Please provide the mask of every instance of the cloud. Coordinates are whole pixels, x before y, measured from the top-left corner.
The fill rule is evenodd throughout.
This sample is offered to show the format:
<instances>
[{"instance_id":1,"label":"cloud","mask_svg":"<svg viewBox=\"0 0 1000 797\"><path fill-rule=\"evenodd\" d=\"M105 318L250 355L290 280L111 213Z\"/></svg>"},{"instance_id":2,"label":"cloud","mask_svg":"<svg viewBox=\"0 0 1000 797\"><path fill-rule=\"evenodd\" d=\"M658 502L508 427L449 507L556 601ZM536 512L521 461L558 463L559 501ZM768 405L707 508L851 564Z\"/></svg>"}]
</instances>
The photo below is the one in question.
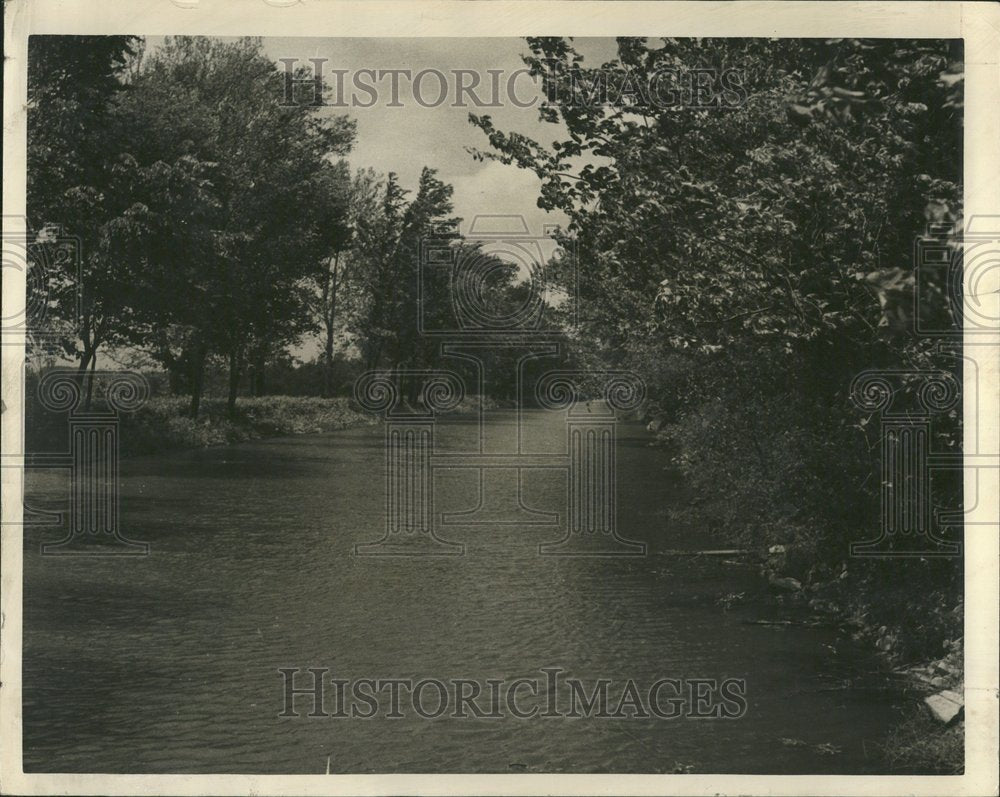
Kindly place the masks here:
<instances>
[{"instance_id":1,"label":"cloud","mask_svg":"<svg viewBox=\"0 0 1000 797\"><path fill-rule=\"evenodd\" d=\"M474 173L452 177L450 181L454 188L454 203L456 215L463 217L462 232L467 233L475 216L491 215L518 216L523 217L530 235L543 235L546 226L566 223L567 219L561 212L547 212L537 207L537 199L540 193L541 181L532 172L493 161L482 163Z\"/></svg>"}]
</instances>

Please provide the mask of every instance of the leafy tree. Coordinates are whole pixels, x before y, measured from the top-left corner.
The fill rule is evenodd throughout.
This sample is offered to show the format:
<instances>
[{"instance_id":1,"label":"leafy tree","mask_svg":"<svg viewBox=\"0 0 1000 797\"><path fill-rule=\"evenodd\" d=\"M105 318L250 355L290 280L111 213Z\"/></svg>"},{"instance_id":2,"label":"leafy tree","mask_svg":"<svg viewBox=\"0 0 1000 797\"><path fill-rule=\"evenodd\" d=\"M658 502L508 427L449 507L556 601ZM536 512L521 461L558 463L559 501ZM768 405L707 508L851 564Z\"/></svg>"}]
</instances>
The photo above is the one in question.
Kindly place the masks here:
<instances>
[{"instance_id":1,"label":"leafy tree","mask_svg":"<svg viewBox=\"0 0 1000 797\"><path fill-rule=\"evenodd\" d=\"M569 134L550 150L523 136L498 132L488 117L472 117L489 136L494 151L480 154L531 169L544 180L539 206L565 210L585 261L582 269L584 300L593 300L592 328L622 341L631 334L667 333L678 347L712 346L747 337L767 339L788 350L817 337L846 337L863 345L880 317L864 277L880 267L899 266L922 227L930 198L942 198L955 209L960 170L958 116L946 100L953 90L940 77L953 64L950 43L783 40L665 40L655 48L638 39L620 39L618 61L587 70L569 41L529 38L532 54L525 59L549 98L540 111L544 120L563 123ZM602 106L586 100L591 86L657 85L660 98L682 87L664 84L663 70L711 69L720 74L736 65L740 68L746 100L734 108L661 108L650 93L610 94L613 101ZM822 88L832 75L849 86L830 86L827 100ZM821 97L807 107L797 101L816 94ZM602 289L611 282L617 289L611 297Z\"/></svg>"},{"instance_id":2,"label":"leafy tree","mask_svg":"<svg viewBox=\"0 0 1000 797\"><path fill-rule=\"evenodd\" d=\"M144 247L144 318L161 342L153 351L167 365L188 364L193 413L197 414L206 360L212 351L226 357L229 373L229 409L234 410L240 378L249 358L257 360L299 339L313 325L309 309L309 284L318 262L339 246L344 234L335 197L330 196L332 158L345 153L353 142L354 126L346 117L319 116L314 106L282 106L284 75L264 54L258 39L243 39L228 44L213 39L178 37L147 59L120 111L121 123L131 134L131 153L123 167L133 180L137 201L131 240L136 254ZM162 333L175 330L168 340Z\"/></svg>"},{"instance_id":3,"label":"leafy tree","mask_svg":"<svg viewBox=\"0 0 1000 797\"><path fill-rule=\"evenodd\" d=\"M368 369L385 365L395 369L418 366L427 359L426 346L432 345L419 335L420 290L419 286L421 247L430 239L444 242L457 240L459 219L452 217L452 187L441 182L435 175L435 170L424 167L413 201L406 202L407 191L403 189L394 173L389 173L381 189L381 199L369 217L358 219L356 228L357 286L360 302L351 324Z\"/></svg>"},{"instance_id":4,"label":"leafy tree","mask_svg":"<svg viewBox=\"0 0 1000 797\"><path fill-rule=\"evenodd\" d=\"M29 38L27 185L27 213L40 251L47 262L47 268L36 262L33 266L46 272L28 282L46 292L46 334L58 333L59 353L77 359L80 373L95 367L98 349L134 341L132 312L121 285L128 282L130 264L115 257L115 224L129 206L118 187L114 162L123 142L108 133L116 99L129 88L124 84L125 66L139 44L134 36L33 36Z\"/></svg>"},{"instance_id":5,"label":"leafy tree","mask_svg":"<svg viewBox=\"0 0 1000 797\"><path fill-rule=\"evenodd\" d=\"M723 527L756 543L784 533L839 552L877 512L875 462L846 395L852 378L867 367L952 368L925 340L912 335L912 319L891 310L912 302L913 243L930 221L953 225L960 217L961 135L961 45L960 41L699 39L620 39L617 60L590 68L567 39L532 38L525 61L545 92L539 116L560 132L551 148L523 135L499 130L487 115L470 118L488 137L490 149L475 154L531 170L543 181L538 206L565 211L576 260L549 266L554 279L576 265L583 313L578 340L650 378L652 399L676 422L685 446L682 463L695 488L730 495ZM683 76L696 69L739 72L728 103L685 95ZM787 489L795 473L796 507L788 507ZM834 474L828 466L833 451L843 466ZM931 312L947 312L939 293Z\"/></svg>"},{"instance_id":6,"label":"leafy tree","mask_svg":"<svg viewBox=\"0 0 1000 797\"><path fill-rule=\"evenodd\" d=\"M337 218L330 220L330 224L343 224L343 234L338 247L323 260L315 276L315 288L313 296L313 312L320 322L323 348L323 396L333 396L336 376L335 347L337 337L353 307L354 285L356 266L363 259L358 248L360 241L358 231L376 212L379 187L378 178L372 170L360 170L350 179L346 173L346 167L342 163L328 189L329 204L337 210Z\"/></svg>"}]
</instances>

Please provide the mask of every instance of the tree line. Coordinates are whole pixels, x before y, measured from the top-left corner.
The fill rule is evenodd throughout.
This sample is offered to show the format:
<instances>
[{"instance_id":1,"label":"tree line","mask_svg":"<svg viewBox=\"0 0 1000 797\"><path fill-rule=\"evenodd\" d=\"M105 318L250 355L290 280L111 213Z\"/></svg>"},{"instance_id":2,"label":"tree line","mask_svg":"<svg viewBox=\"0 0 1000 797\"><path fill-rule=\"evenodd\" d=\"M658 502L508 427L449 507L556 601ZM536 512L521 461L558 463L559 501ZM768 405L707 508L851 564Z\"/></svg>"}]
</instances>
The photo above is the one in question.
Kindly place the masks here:
<instances>
[{"instance_id":1,"label":"tree line","mask_svg":"<svg viewBox=\"0 0 1000 797\"><path fill-rule=\"evenodd\" d=\"M45 295L45 333L34 340L34 353L74 360L83 380L95 369L99 353L137 350L168 372L172 392L190 394L192 416L198 413L208 368L228 371L228 406L233 411L242 379L254 394L263 392L265 369L306 338L319 337L325 396L339 389L335 359L349 341L366 368L417 366L432 361L435 352L416 335L420 244L431 235L459 245L458 220L452 213L452 188L425 167L414 190L405 189L395 174L381 175L368 168L352 173L345 160L357 136L351 119L329 114L309 103L284 103L287 74L265 55L260 39L169 38L151 53L139 37L33 36L29 43L28 214L38 249L73 249L68 258L48 252L46 269L38 261L32 287ZM499 292L514 290L514 273L508 272ZM294 77L296 84L313 79L302 69ZM308 90L330 91L322 80Z\"/></svg>"}]
</instances>

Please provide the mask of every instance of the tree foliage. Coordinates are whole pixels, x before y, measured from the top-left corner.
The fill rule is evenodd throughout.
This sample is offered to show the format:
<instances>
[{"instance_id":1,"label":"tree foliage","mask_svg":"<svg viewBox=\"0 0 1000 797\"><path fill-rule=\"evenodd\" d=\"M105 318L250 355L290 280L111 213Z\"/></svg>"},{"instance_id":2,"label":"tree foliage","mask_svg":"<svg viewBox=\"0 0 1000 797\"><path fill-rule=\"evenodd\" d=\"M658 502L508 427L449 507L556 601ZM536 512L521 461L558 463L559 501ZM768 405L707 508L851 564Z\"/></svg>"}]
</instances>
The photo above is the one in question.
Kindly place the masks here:
<instances>
[{"instance_id":1,"label":"tree foliage","mask_svg":"<svg viewBox=\"0 0 1000 797\"><path fill-rule=\"evenodd\" d=\"M541 108L541 118L564 127L566 134L549 149L523 136L497 131L489 117L471 117L488 136L493 150L477 153L533 170L544 182L538 205L567 212L580 260L582 300L591 304L591 329L605 340L623 342L631 335L665 334L676 347L713 347L751 338L766 339L790 351L808 340L846 338L864 344L882 320L866 276L883 269L910 268L912 243L928 219L954 221L958 215L961 131L956 101L955 43L941 42L665 39L655 47L640 39L619 39L619 60L588 70L571 43L560 39L528 39L532 54L524 59L550 99ZM616 102L597 104L587 101L593 84L649 86L664 69L739 70L745 100L734 107L661 107L648 92L618 93Z\"/></svg>"},{"instance_id":2,"label":"tree foliage","mask_svg":"<svg viewBox=\"0 0 1000 797\"><path fill-rule=\"evenodd\" d=\"M225 359L230 373L229 408L234 406L239 379L246 367L290 346L315 327L309 302L317 269L345 244L347 173L335 160L350 151L355 125L345 117L320 116L312 105L282 105L284 74L263 52L259 39L221 40L178 36L141 60L133 38L67 40L61 37L35 46L35 57L55 60L55 71L34 67L30 170L31 217L81 237L86 268L81 278L86 313L73 333L81 342L81 369L92 363L98 345L145 345L192 395L192 410L197 412L206 361L214 355Z\"/></svg>"},{"instance_id":3,"label":"tree foliage","mask_svg":"<svg viewBox=\"0 0 1000 797\"><path fill-rule=\"evenodd\" d=\"M49 345L54 341L58 353L77 359L81 372L94 365L99 347L135 341L132 309L122 285L128 284L128 264L115 256L117 226L128 209L127 195L119 189L107 133L114 115L115 100L124 89L122 81L127 62L135 53L140 41L131 36L35 36L29 38L27 186L27 213L41 258L30 265L39 271L30 282L44 293L47 306L44 331Z\"/></svg>"},{"instance_id":4,"label":"tree foliage","mask_svg":"<svg viewBox=\"0 0 1000 797\"><path fill-rule=\"evenodd\" d=\"M582 313L578 339L611 362L626 363L648 380L654 413L668 421L682 452L678 461L699 494L726 496L712 508L696 507L700 523L717 513L720 527L752 543L799 542L843 558L847 541L868 538L878 512L877 439L848 400L851 379L867 367L955 370L956 364L913 328L914 240L931 234L946 242L960 221L962 42L920 40L618 39L618 59L590 67L568 39L530 38L525 62L545 92L540 114L558 138L550 145L497 128L489 116L471 116L490 144L476 155L531 170L543 181L537 205L566 212L575 260L549 264L555 280L576 269ZM662 102L663 96L683 97L683 74L698 69L739 75L716 102ZM938 285L920 311L946 317L945 286ZM957 419L950 419L935 445L954 449L960 441Z\"/></svg>"}]
</instances>

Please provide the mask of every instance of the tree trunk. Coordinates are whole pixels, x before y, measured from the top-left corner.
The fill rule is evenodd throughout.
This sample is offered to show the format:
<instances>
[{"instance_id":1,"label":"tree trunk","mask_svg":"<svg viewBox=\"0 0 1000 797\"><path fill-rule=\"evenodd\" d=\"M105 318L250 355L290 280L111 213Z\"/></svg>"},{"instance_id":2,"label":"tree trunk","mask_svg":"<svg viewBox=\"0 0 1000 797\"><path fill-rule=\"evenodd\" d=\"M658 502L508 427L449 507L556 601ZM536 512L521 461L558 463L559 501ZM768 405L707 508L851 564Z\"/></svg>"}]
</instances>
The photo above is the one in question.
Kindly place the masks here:
<instances>
[{"instance_id":1,"label":"tree trunk","mask_svg":"<svg viewBox=\"0 0 1000 797\"><path fill-rule=\"evenodd\" d=\"M96 366L96 349L91 359L90 370L87 379L87 383L85 405L85 411L89 411L91 408Z\"/></svg>"},{"instance_id":2,"label":"tree trunk","mask_svg":"<svg viewBox=\"0 0 1000 797\"><path fill-rule=\"evenodd\" d=\"M191 362L193 355L188 347L183 347L179 357L173 357L168 348L164 348L160 356L168 375L170 395L182 395L188 392L190 382Z\"/></svg>"},{"instance_id":3,"label":"tree trunk","mask_svg":"<svg viewBox=\"0 0 1000 797\"><path fill-rule=\"evenodd\" d=\"M88 370L92 368L92 363L96 361L96 353L89 339L85 337L83 341L84 346L84 350L81 356L77 372L77 379L80 393L85 396L85 406L87 410L90 407L93 376L91 371L88 387L88 380L87 376Z\"/></svg>"},{"instance_id":4,"label":"tree trunk","mask_svg":"<svg viewBox=\"0 0 1000 797\"><path fill-rule=\"evenodd\" d=\"M323 390L322 394L324 398L329 398L332 396L333 382L333 341L332 336L328 330L324 353L324 373Z\"/></svg>"},{"instance_id":5,"label":"tree trunk","mask_svg":"<svg viewBox=\"0 0 1000 797\"><path fill-rule=\"evenodd\" d=\"M264 396L266 392L266 354L262 351L256 355L250 382L250 389L251 395L258 397Z\"/></svg>"},{"instance_id":6,"label":"tree trunk","mask_svg":"<svg viewBox=\"0 0 1000 797\"><path fill-rule=\"evenodd\" d=\"M196 347L192 357L191 390L191 398L190 413L192 418L197 418L198 416L204 384L204 372L207 355L207 349L204 345L199 343Z\"/></svg>"},{"instance_id":7,"label":"tree trunk","mask_svg":"<svg viewBox=\"0 0 1000 797\"><path fill-rule=\"evenodd\" d=\"M227 402L227 412L231 417L235 415L240 373L240 359L238 351L235 350L230 353L229 360L229 386Z\"/></svg>"},{"instance_id":8,"label":"tree trunk","mask_svg":"<svg viewBox=\"0 0 1000 797\"><path fill-rule=\"evenodd\" d=\"M335 327L339 278L338 274L339 264L339 253L334 256L332 263L332 269L328 270L323 288L323 320L325 332L324 361L323 397L328 398L332 396L333 386L333 358Z\"/></svg>"},{"instance_id":9,"label":"tree trunk","mask_svg":"<svg viewBox=\"0 0 1000 797\"><path fill-rule=\"evenodd\" d=\"M86 347L80 359L78 367L78 375L82 377L87 370L89 366L91 355L88 349Z\"/></svg>"},{"instance_id":10,"label":"tree trunk","mask_svg":"<svg viewBox=\"0 0 1000 797\"><path fill-rule=\"evenodd\" d=\"M77 373L79 378L82 380L89 367L91 359L94 357L89 347L85 345L84 351L81 355ZM82 381L81 382L81 388L82 386Z\"/></svg>"}]
</instances>

